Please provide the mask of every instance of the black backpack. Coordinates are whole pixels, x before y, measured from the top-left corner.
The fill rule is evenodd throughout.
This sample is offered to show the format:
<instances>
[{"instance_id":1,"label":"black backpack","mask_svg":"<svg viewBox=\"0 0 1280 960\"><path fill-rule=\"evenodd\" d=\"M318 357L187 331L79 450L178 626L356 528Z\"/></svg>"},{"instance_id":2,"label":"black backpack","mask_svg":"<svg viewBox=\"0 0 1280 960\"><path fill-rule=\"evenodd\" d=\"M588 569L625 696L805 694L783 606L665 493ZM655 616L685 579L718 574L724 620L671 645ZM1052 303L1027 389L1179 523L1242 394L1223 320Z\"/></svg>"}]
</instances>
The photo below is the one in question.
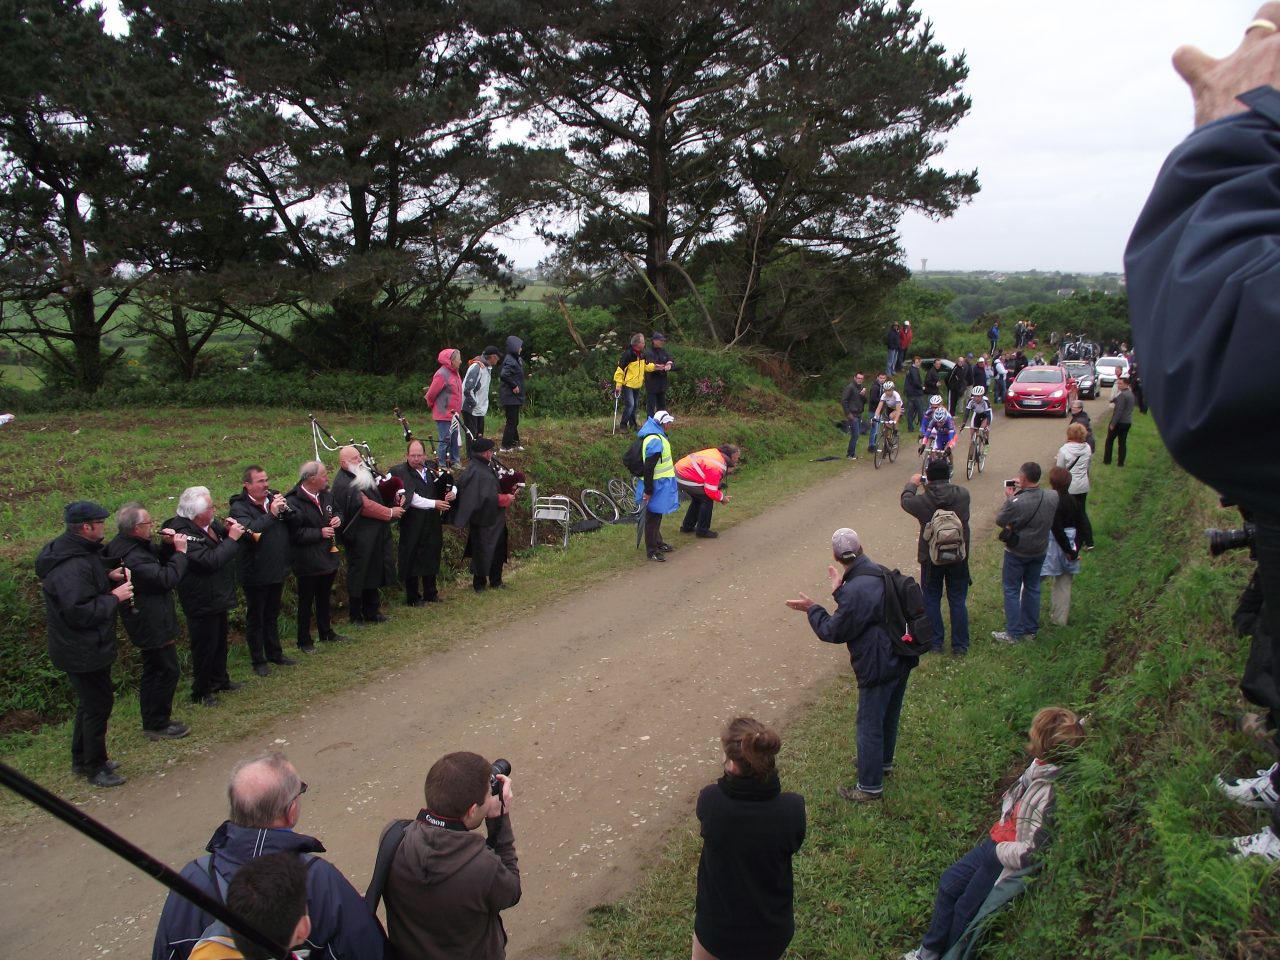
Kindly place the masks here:
<instances>
[{"instance_id":1,"label":"black backpack","mask_svg":"<svg viewBox=\"0 0 1280 960\"><path fill-rule=\"evenodd\" d=\"M644 467L643 444L647 437L637 437L631 444L623 455L622 463L632 477L642 477L645 471Z\"/></svg>"},{"instance_id":2,"label":"black backpack","mask_svg":"<svg viewBox=\"0 0 1280 960\"><path fill-rule=\"evenodd\" d=\"M882 577L885 587L885 597L881 623L889 633L894 650L899 655L918 658L931 649L933 634L932 624L925 612L922 589L913 577L903 574L897 569L890 570L882 565L874 564L874 569L856 574L865 576L876 575Z\"/></svg>"}]
</instances>

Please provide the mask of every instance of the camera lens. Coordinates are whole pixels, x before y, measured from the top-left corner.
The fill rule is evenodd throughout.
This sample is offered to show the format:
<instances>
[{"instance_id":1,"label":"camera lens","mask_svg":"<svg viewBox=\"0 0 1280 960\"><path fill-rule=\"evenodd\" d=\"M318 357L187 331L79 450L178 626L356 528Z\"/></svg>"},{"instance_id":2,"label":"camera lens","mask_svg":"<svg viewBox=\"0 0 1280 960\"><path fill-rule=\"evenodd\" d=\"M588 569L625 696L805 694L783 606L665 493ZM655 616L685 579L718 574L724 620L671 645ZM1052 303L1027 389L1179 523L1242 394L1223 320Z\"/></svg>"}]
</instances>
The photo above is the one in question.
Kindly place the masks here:
<instances>
[{"instance_id":1,"label":"camera lens","mask_svg":"<svg viewBox=\"0 0 1280 960\"><path fill-rule=\"evenodd\" d=\"M512 769L511 763L507 760L501 758L494 761L491 766L491 776L490 785L492 795L497 796L501 793L502 786L500 781L497 779L497 775L509 776Z\"/></svg>"}]
</instances>

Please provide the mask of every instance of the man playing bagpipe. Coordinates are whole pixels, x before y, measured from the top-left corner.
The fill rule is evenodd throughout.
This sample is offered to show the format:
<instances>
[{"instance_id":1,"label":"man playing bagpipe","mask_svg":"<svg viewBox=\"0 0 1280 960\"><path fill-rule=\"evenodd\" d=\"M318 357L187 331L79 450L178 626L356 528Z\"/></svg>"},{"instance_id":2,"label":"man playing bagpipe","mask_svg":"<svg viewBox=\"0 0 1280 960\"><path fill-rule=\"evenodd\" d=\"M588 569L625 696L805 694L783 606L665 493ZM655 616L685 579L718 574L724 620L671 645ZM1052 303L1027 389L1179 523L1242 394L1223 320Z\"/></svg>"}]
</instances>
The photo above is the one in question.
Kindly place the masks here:
<instances>
[{"instance_id":1,"label":"man playing bagpipe","mask_svg":"<svg viewBox=\"0 0 1280 960\"><path fill-rule=\"evenodd\" d=\"M419 606L440 601L437 586L443 540L441 516L449 510L456 495L451 474L437 465L427 465L425 447L422 441L413 438L407 445L406 462L391 468L391 475L400 479L406 492L405 513L400 522L398 559L400 577L406 588L406 606Z\"/></svg>"},{"instance_id":2,"label":"man playing bagpipe","mask_svg":"<svg viewBox=\"0 0 1280 960\"><path fill-rule=\"evenodd\" d=\"M343 446L339 452L340 470L333 486L333 509L343 520L339 535L347 557L347 587L350 600L350 620L353 625L384 622L387 618L380 613L379 588L394 583L396 578L390 522L403 516L405 508L399 504L395 491L401 487L399 481L379 483L354 446Z\"/></svg>"},{"instance_id":3,"label":"man playing bagpipe","mask_svg":"<svg viewBox=\"0 0 1280 960\"><path fill-rule=\"evenodd\" d=\"M524 475L518 471L501 468L493 462L493 441L479 437L473 444L473 456L458 482L456 502L447 522L460 529L467 529L469 533L465 555L470 557L475 592L483 592L487 587L503 588L502 568L507 558L506 510L524 482Z\"/></svg>"}]
</instances>

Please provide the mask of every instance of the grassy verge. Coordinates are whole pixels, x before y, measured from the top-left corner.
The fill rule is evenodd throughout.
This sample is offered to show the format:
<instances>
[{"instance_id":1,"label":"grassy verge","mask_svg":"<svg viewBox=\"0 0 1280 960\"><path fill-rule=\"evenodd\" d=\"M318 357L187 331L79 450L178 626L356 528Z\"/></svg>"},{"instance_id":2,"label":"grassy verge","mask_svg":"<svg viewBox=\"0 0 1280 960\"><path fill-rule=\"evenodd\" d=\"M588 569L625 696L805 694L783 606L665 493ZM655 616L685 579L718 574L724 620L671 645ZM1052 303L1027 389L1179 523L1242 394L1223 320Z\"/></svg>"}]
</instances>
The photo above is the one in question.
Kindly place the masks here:
<instances>
[{"instance_id":1,"label":"grassy verge","mask_svg":"<svg viewBox=\"0 0 1280 960\"><path fill-rule=\"evenodd\" d=\"M25 697L46 704L66 701L66 678L47 662L42 605L30 562L41 544L59 532L61 505L73 495L96 498L111 508L136 496L165 518L180 488L200 481L210 486L218 504L237 491L240 461L247 456L265 465L287 490L291 470L273 465L299 462L311 455L305 416L297 411L166 411L163 420L145 412L126 422L112 415L50 416L28 435L22 451L0 467L0 528L8 531L0 553L0 589L0 614L8 626L0 643L5 661L0 670L0 703ZM634 526L620 525L572 538L568 549L528 548L527 500L513 509L512 542L518 552L506 591L475 601L464 573L444 608L407 609L394 603L395 591L388 591L390 624L362 635L358 644L323 647L300 667L261 681L252 675L235 613L230 661L232 677L249 681L230 710L198 711L185 702L187 667L177 699L175 716L192 724L193 734L160 750L144 741L139 730L134 650L124 641L116 671L118 697L109 736L111 754L137 776L193 758L214 744L249 735L274 719L301 711L322 697L480 634L497 617L516 616L520 609L578 591L591 582L622 574L643 563L643 551L632 550ZM766 423L726 417L683 417L672 443L679 452L733 439L747 450L743 468L734 480L734 506L717 513L717 525L728 527L766 509L778 484L794 489L831 476L833 464L812 464L814 433L801 420L780 418ZM527 428L529 451L517 461L543 493L576 491L621 473L620 457L631 437L610 437L608 421L537 420ZM67 771L67 722L51 722L0 737L0 757L73 800L89 791ZM367 418L346 418L341 429L369 437L375 451L400 452L397 426ZM30 808L0 794L0 825L30 817ZM445 550L455 572L462 571L460 538L449 537ZM829 428L820 434L833 454L843 449L842 435ZM281 636L291 641L294 626L287 616L281 621Z\"/></svg>"},{"instance_id":2,"label":"grassy verge","mask_svg":"<svg viewBox=\"0 0 1280 960\"><path fill-rule=\"evenodd\" d=\"M1036 643L1012 648L990 642L989 630L1000 628L999 543L977 546L969 601L974 645L967 660L927 657L913 677L904 712L895 773L882 804L863 810L836 798L834 786L851 780L856 691L851 677L837 681L815 708L785 731L782 759L784 787L807 796L809 836L795 863L797 933L787 956L795 959L895 957L916 944L927 925L939 873L980 838L994 818L999 791L1023 765L1024 732L1036 708L1056 702L1091 714L1091 737L1062 792L1057 831L1039 882L1003 918L984 955L1006 958L1215 957L1259 958L1280 956L1280 879L1264 863L1232 861L1223 838L1263 828L1265 820L1216 796L1210 781L1223 768L1245 773L1269 761L1228 729L1246 644L1230 635L1229 613L1248 572L1243 557L1209 561L1200 528L1234 523L1206 490L1172 467L1147 419L1131 435L1129 464L1123 471L1098 465L1089 505L1099 544L1077 579L1070 628L1043 627ZM693 817L659 854L634 894L595 910L588 929L565 950L575 960L687 956L699 842Z\"/></svg>"}]
</instances>

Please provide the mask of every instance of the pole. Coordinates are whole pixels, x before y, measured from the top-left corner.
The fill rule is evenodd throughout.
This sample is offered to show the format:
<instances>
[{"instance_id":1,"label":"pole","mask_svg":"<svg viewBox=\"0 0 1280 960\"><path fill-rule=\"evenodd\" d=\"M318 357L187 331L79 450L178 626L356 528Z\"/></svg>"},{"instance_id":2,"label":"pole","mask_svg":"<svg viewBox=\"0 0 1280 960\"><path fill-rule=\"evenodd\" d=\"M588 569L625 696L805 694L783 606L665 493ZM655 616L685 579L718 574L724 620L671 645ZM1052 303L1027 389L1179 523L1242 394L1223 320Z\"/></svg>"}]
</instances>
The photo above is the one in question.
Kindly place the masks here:
<instances>
[{"instance_id":1,"label":"pole","mask_svg":"<svg viewBox=\"0 0 1280 960\"><path fill-rule=\"evenodd\" d=\"M615 393L615 402L612 421L611 436L616 434L617 424L618 404L619 398L617 393Z\"/></svg>"},{"instance_id":2,"label":"pole","mask_svg":"<svg viewBox=\"0 0 1280 960\"><path fill-rule=\"evenodd\" d=\"M200 909L269 951L272 957L285 958L290 956L289 950L281 947L265 934L246 923L218 899L211 896L160 861L68 802L4 763L0 762L0 783L30 802L46 811L168 887Z\"/></svg>"}]
</instances>

